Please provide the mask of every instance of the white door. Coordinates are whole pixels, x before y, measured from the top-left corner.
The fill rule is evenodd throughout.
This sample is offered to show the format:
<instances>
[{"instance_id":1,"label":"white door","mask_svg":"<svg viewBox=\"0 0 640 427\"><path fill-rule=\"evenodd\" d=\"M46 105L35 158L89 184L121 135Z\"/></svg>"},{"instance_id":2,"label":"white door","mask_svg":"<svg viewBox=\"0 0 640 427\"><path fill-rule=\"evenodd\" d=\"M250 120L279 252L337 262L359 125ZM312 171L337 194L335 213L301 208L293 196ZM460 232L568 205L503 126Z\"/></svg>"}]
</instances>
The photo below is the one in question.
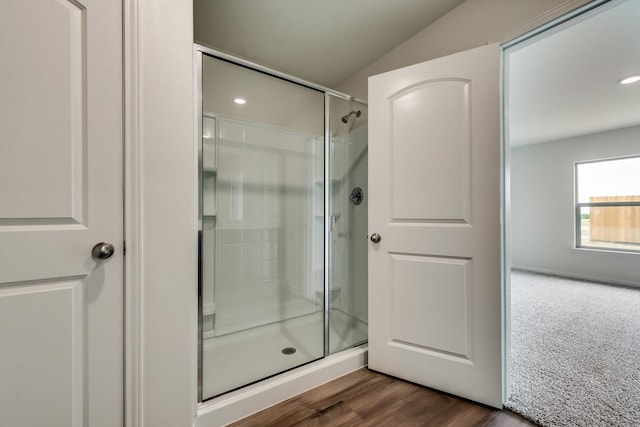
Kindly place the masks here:
<instances>
[{"instance_id":1,"label":"white door","mask_svg":"<svg viewBox=\"0 0 640 427\"><path fill-rule=\"evenodd\" d=\"M369 234L373 241L380 235L379 243L369 242L369 368L496 407L502 407L500 213L499 46L489 45L375 76L369 78L369 160Z\"/></svg>"},{"instance_id":2,"label":"white door","mask_svg":"<svg viewBox=\"0 0 640 427\"><path fill-rule=\"evenodd\" d=\"M0 6L0 426L121 426L123 422L123 302L122 85L122 2L118 0L1 0ZM102 260L91 256L92 246L101 241L111 242L116 249L112 257Z\"/></svg>"}]
</instances>

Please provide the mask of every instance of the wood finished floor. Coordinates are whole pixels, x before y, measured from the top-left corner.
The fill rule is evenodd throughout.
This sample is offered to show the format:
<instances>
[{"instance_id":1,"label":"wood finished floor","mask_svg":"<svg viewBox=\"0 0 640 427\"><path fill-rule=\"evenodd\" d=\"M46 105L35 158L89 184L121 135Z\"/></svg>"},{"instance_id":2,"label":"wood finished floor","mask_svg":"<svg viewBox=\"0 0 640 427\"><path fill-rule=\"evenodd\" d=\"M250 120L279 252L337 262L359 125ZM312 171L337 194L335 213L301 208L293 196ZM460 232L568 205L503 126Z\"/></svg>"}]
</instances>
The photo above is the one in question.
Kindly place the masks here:
<instances>
[{"instance_id":1,"label":"wood finished floor","mask_svg":"<svg viewBox=\"0 0 640 427\"><path fill-rule=\"evenodd\" d=\"M523 427L536 425L506 410L498 410L480 405L363 368L326 384L311 390L236 422L232 426L272 427L307 426L406 426L514 427L518 426Z\"/></svg>"}]
</instances>

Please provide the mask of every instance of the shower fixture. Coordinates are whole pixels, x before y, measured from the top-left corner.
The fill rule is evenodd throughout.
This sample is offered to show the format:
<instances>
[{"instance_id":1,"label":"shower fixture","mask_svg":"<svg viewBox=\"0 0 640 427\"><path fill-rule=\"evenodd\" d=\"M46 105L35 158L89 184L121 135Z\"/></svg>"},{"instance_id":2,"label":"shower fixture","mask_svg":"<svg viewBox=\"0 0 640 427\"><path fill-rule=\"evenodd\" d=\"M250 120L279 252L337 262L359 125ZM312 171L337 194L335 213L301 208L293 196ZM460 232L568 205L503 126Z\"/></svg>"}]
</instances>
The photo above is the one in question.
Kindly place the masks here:
<instances>
[{"instance_id":1,"label":"shower fixture","mask_svg":"<svg viewBox=\"0 0 640 427\"><path fill-rule=\"evenodd\" d=\"M352 191L350 196L350 200L353 205L359 205L362 203L364 195L362 189L359 187L354 187Z\"/></svg>"},{"instance_id":2,"label":"shower fixture","mask_svg":"<svg viewBox=\"0 0 640 427\"><path fill-rule=\"evenodd\" d=\"M361 111L359 110L357 111L352 111L350 112L346 115L341 118L341 121L346 124L349 120L351 116L355 114L356 118L359 118L361 115Z\"/></svg>"}]
</instances>

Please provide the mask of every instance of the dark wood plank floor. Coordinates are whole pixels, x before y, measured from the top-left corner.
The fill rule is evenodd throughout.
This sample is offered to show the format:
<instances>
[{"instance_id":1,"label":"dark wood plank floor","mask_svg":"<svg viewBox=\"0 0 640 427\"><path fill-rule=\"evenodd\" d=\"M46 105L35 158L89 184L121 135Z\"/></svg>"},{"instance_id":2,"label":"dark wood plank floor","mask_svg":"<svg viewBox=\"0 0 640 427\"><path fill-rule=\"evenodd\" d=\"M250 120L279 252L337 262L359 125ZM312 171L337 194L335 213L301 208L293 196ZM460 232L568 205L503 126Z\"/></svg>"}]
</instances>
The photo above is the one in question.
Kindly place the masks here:
<instances>
[{"instance_id":1,"label":"dark wood plank floor","mask_svg":"<svg viewBox=\"0 0 640 427\"><path fill-rule=\"evenodd\" d=\"M236 422L232 426L288 427L293 426L448 426L473 427L523 427L536 425L506 410L499 411L388 376L364 368L347 375Z\"/></svg>"}]
</instances>

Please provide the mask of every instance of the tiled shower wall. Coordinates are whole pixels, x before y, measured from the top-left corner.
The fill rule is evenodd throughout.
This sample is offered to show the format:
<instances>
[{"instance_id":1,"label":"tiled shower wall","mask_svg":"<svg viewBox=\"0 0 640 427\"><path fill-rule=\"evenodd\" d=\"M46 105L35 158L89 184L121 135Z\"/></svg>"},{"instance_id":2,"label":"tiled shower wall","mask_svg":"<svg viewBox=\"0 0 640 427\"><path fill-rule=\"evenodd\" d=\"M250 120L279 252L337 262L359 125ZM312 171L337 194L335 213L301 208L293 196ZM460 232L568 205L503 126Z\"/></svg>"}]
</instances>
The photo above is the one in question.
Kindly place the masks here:
<instances>
[{"instance_id":1,"label":"tiled shower wall","mask_svg":"<svg viewBox=\"0 0 640 427\"><path fill-rule=\"evenodd\" d=\"M215 285L212 297L215 302L215 336L303 315L322 309L323 227L323 150L322 137L261 124L217 117L215 205Z\"/></svg>"}]
</instances>

